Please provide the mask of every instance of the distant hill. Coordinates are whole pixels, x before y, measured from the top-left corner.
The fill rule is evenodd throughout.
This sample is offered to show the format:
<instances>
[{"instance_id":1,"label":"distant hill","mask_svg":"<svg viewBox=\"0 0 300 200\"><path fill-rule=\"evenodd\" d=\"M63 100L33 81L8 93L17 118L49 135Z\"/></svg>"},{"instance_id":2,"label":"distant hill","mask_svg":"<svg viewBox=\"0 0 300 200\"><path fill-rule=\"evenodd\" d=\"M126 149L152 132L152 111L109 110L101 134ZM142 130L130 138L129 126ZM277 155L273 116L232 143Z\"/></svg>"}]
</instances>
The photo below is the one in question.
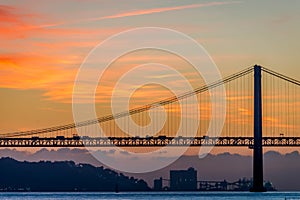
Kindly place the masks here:
<instances>
[{"instance_id":1,"label":"distant hill","mask_svg":"<svg viewBox=\"0 0 300 200\"><path fill-rule=\"evenodd\" d=\"M106 169L102 167L95 167L89 164L76 164L72 161L68 161L52 162L48 161L32 162L20 162L8 157L0 159L0 190L5 191L27 190L30 191L117 191L146 191L150 189L145 181L136 179L132 177L128 177L117 173L109 169Z\"/></svg>"}]
</instances>

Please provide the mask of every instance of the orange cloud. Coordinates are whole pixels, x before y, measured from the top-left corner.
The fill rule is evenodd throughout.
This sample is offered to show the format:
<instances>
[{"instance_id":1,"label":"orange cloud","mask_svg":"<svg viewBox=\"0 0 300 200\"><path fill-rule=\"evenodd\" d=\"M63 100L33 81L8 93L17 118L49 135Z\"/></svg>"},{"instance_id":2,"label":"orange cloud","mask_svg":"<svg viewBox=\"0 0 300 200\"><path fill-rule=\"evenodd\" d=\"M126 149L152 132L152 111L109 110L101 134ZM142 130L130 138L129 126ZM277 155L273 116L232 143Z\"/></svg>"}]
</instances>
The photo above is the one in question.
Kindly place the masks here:
<instances>
[{"instance_id":1,"label":"orange cloud","mask_svg":"<svg viewBox=\"0 0 300 200\"><path fill-rule=\"evenodd\" d=\"M3 22L20 23L19 19L13 14L12 15L12 10L13 12L14 8L10 6L0 5L0 21Z\"/></svg>"},{"instance_id":2,"label":"orange cloud","mask_svg":"<svg viewBox=\"0 0 300 200\"><path fill-rule=\"evenodd\" d=\"M6 88L23 89L39 89L45 91L44 95L45 99L62 102L71 102L73 85L77 70L80 64L86 55L95 45L99 43L99 37L104 37L120 31L119 30L123 28L110 28L106 29L92 28L80 29L82 28L47 28L47 24L38 24L36 18L37 15L31 14L22 14L23 11L17 8L8 6L0 6L0 41L1 45L0 62L0 87Z\"/></svg>"},{"instance_id":3,"label":"orange cloud","mask_svg":"<svg viewBox=\"0 0 300 200\"><path fill-rule=\"evenodd\" d=\"M24 13L24 10L22 10L17 7L0 5L0 42L2 39L4 43L6 39L27 39L30 37L34 37L54 39L58 40L64 37L68 37L72 36L78 40L84 37L89 38L95 39L95 37L105 35L110 35L114 33L118 32L123 29L121 27L115 28L104 29L96 28L59 28L53 28L57 26L67 24L63 22L52 23L44 22L46 17L31 13Z\"/></svg>"},{"instance_id":4,"label":"orange cloud","mask_svg":"<svg viewBox=\"0 0 300 200\"><path fill-rule=\"evenodd\" d=\"M69 70L66 74L64 69L56 63L60 63L59 58L55 58L47 56L42 56L33 54L31 55L15 54L9 55L11 54L3 55L3 53L0 57L0 74L1 78L0 83L0 87L12 88L25 89L44 89L48 87L52 83L58 82L59 84L61 80L66 80L66 77L69 77L68 74L76 74Z\"/></svg>"},{"instance_id":5,"label":"orange cloud","mask_svg":"<svg viewBox=\"0 0 300 200\"><path fill-rule=\"evenodd\" d=\"M0 74L1 78L0 83L0 87L23 89L40 89L45 91L44 96L48 100L64 102L71 102L73 83L79 66L90 49L99 43L99 36L110 35L119 31L123 28L95 29L87 28L83 29L79 28L52 28L63 23L38 23L34 14L23 14L23 11L16 7L4 6L0 6L0 36L1 48L5 49L4 53L0 54ZM136 11L136 14L131 12L124 15L137 15L199 7L225 4L227 3L217 3L197 4L191 5L170 7L166 8L158 8L146 10ZM156 55L151 56L147 55L131 56L124 57L122 61L121 72L127 69L122 67L128 63L138 62L144 63L155 58L162 62L169 61L168 57ZM116 78L116 71L108 72L109 78L108 83L109 87L104 88L103 94L97 101L102 102L111 95L111 82ZM15 51L16 47L21 52L15 53L10 53ZM34 40L36 36L40 40ZM111 15L106 18L112 18Z\"/></svg>"},{"instance_id":6,"label":"orange cloud","mask_svg":"<svg viewBox=\"0 0 300 200\"><path fill-rule=\"evenodd\" d=\"M46 25L41 25L37 24L36 20L40 18L41 16L31 13L24 13L23 10L22 10L17 7L0 5L0 33L1 39L17 39L15 38L22 39L27 38L32 33L36 33L37 31L41 31L46 30L42 28L48 26Z\"/></svg>"}]
</instances>

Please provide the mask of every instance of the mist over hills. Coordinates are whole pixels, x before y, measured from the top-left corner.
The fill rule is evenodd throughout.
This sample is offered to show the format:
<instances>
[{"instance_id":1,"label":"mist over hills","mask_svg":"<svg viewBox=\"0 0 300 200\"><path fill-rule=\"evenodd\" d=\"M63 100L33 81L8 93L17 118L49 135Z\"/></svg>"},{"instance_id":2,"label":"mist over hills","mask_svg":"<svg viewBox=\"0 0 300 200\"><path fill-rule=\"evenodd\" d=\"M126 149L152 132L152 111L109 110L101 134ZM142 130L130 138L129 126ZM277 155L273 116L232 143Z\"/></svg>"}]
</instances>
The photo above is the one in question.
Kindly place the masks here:
<instances>
[{"instance_id":1,"label":"mist over hills","mask_svg":"<svg viewBox=\"0 0 300 200\"><path fill-rule=\"evenodd\" d=\"M198 156L183 156L169 166L157 171L143 174L135 174L123 173L126 175L135 177L147 181L148 185L152 186L153 179L161 177L168 179L170 170L181 169L186 169L193 166L198 172L198 180L221 180L234 181L244 177L248 178L252 178L252 157L237 154L224 153L215 155L210 154L203 159L199 159ZM289 191L296 190L300 191L300 183L299 185L300 175L299 171L300 167L300 156L298 150L291 153L283 154L273 151L265 152L264 159L264 179L272 182L276 189ZM102 166L107 167L97 161L86 149L73 149L63 148L55 150L42 149L34 153L30 153L25 151L20 151L13 149L0 149L0 157L10 157L20 161L33 161L37 162L41 160L58 161L72 160L76 163L88 163L98 167ZM104 150L100 152L107 156L115 156L117 152L110 150ZM130 163L131 156L125 154L122 156L128 156L128 160ZM159 159L164 159L162 154Z\"/></svg>"}]
</instances>

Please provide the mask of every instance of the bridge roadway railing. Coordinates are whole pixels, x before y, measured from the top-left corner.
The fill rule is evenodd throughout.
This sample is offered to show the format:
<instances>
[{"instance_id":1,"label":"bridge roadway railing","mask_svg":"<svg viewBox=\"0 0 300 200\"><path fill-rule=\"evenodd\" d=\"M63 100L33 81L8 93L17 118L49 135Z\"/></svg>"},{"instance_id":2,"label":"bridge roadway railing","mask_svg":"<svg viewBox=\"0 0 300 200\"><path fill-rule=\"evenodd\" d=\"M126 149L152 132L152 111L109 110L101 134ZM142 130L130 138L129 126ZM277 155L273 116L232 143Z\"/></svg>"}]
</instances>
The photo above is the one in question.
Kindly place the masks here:
<instances>
[{"instance_id":1,"label":"bridge roadway railing","mask_svg":"<svg viewBox=\"0 0 300 200\"><path fill-rule=\"evenodd\" d=\"M174 137L167 137L163 136L142 138L138 137L89 137L85 136L86 137L77 137L63 138L65 137L47 138L34 137L28 138L0 138L0 147L81 147L85 146L94 147L109 147L113 146L126 147L159 147L168 145L171 146L199 146L234 147L245 147L252 148L254 143L254 137ZM299 147L300 145L300 137L263 137L262 142L263 146L268 147L266 146L275 147L273 146L282 147L292 147L290 146Z\"/></svg>"}]
</instances>

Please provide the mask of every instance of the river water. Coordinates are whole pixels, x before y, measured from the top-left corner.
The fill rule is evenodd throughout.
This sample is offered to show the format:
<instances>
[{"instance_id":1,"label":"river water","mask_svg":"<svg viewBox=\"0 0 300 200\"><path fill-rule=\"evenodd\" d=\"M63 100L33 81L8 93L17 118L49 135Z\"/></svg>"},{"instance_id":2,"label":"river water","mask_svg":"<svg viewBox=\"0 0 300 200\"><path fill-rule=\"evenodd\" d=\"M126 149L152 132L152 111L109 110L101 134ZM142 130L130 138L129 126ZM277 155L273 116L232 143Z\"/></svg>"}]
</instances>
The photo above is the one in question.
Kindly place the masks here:
<instances>
[{"instance_id":1,"label":"river water","mask_svg":"<svg viewBox=\"0 0 300 200\"><path fill-rule=\"evenodd\" d=\"M26 199L59 200L84 200L89 199L108 200L112 199L123 200L131 200L136 199L140 200L151 199L157 200L159 199L168 200L166 199L175 200L192 200L200 199L207 200L205 199L214 200L226 199L235 200L257 199L264 200L291 200L300 199L300 192L273 192L261 193L239 192L150 192L146 193L142 192L138 192L130 193L132 192L124 193L29 193L31 192L24 193L18 192L20 193L0 193L0 199L21 199L28 200Z\"/></svg>"}]
</instances>

